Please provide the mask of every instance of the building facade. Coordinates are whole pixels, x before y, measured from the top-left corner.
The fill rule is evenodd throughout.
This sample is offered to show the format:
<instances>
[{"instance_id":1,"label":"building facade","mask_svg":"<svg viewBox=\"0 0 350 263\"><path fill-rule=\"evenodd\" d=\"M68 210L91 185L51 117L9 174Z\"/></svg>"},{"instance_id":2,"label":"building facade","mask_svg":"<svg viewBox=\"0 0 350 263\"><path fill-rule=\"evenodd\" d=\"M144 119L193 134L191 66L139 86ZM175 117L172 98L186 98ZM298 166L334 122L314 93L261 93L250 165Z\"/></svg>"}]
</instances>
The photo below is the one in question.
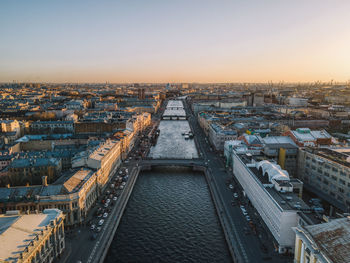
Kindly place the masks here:
<instances>
[{"instance_id":1,"label":"building facade","mask_svg":"<svg viewBox=\"0 0 350 263\"><path fill-rule=\"evenodd\" d=\"M304 183L306 188L307 188L326 201L344 211L350 211L350 193L349 189L350 185L350 149L324 148L301 148L298 153L298 176Z\"/></svg>"}]
</instances>

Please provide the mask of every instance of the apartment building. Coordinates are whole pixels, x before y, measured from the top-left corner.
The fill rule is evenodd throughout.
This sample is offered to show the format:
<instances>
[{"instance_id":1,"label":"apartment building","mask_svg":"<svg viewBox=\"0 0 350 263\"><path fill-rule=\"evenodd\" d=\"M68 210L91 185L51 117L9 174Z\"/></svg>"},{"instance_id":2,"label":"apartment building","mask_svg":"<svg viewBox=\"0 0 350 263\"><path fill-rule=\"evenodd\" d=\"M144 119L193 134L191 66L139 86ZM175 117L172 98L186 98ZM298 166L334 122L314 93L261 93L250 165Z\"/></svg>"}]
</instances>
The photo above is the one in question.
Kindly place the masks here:
<instances>
[{"instance_id":1,"label":"apartment building","mask_svg":"<svg viewBox=\"0 0 350 263\"><path fill-rule=\"evenodd\" d=\"M306 188L335 206L344 211L350 211L350 148L300 148L298 155L298 176L304 183Z\"/></svg>"},{"instance_id":2,"label":"apartment building","mask_svg":"<svg viewBox=\"0 0 350 263\"><path fill-rule=\"evenodd\" d=\"M23 213L33 213L37 211L41 212L47 209L60 209L65 215L65 225L71 226L79 224L83 222L89 210L98 197L97 182L96 173L90 169L82 168L69 171L61 176L60 179L53 184L48 185L45 177L42 178L42 185L0 188L0 212L5 213L6 211L17 210Z\"/></svg>"},{"instance_id":3,"label":"apartment building","mask_svg":"<svg viewBox=\"0 0 350 263\"><path fill-rule=\"evenodd\" d=\"M54 131L63 132L61 131L68 132L74 132L74 122L72 121L35 121L37 122L32 122L30 125L30 127L32 131L47 131L56 132Z\"/></svg>"},{"instance_id":4,"label":"apartment building","mask_svg":"<svg viewBox=\"0 0 350 263\"><path fill-rule=\"evenodd\" d=\"M8 171L9 181L11 185L24 185L28 184L33 185L41 183L41 177L46 176L49 183L52 183L60 174L62 170L62 163L61 159L55 158L28 158L16 159L12 160L12 161L8 167Z\"/></svg>"},{"instance_id":5,"label":"apartment building","mask_svg":"<svg viewBox=\"0 0 350 263\"><path fill-rule=\"evenodd\" d=\"M236 139L238 134L237 134L236 130L224 127L224 126L215 123L211 123L209 126L209 140L215 149L215 150L222 151L224 150L224 145L225 141L234 140Z\"/></svg>"}]
</instances>

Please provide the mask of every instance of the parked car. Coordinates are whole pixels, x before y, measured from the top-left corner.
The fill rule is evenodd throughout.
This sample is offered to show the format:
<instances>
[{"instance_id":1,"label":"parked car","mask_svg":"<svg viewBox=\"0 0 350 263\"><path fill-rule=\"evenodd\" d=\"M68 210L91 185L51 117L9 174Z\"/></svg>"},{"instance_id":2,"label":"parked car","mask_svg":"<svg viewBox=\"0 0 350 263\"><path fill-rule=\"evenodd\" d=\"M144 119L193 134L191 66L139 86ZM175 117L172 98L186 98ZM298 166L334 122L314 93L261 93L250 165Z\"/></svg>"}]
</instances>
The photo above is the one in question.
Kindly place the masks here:
<instances>
[{"instance_id":1,"label":"parked car","mask_svg":"<svg viewBox=\"0 0 350 263\"><path fill-rule=\"evenodd\" d=\"M117 200L117 196L114 196L113 199L113 201L116 201Z\"/></svg>"},{"instance_id":2,"label":"parked car","mask_svg":"<svg viewBox=\"0 0 350 263\"><path fill-rule=\"evenodd\" d=\"M96 227L95 223L94 225L93 223L90 228L92 230L94 230Z\"/></svg>"},{"instance_id":3,"label":"parked car","mask_svg":"<svg viewBox=\"0 0 350 263\"><path fill-rule=\"evenodd\" d=\"M98 225L101 226L103 225L104 221L104 219L100 219L102 220L99 220Z\"/></svg>"},{"instance_id":4,"label":"parked car","mask_svg":"<svg viewBox=\"0 0 350 263\"><path fill-rule=\"evenodd\" d=\"M103 215L103 218L106 218L108 215L109 214L105 212Z\"/></svg>"}]
</instances>

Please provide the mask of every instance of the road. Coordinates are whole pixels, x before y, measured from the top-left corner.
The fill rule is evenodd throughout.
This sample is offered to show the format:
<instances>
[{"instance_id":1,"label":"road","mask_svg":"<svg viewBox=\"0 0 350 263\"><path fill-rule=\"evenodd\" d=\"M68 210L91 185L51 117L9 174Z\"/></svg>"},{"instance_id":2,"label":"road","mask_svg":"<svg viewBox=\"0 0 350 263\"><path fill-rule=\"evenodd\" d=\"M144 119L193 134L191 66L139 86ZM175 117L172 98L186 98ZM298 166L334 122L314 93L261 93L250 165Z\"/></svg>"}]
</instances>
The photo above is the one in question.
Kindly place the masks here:
<instances>
[{"instance_id":1,"label":"road","mask_svg":"<svg viewBox=\"0 0 350 263\"><path fill-rule=\"evenodd\" d=\"M232 174L227 172L224 161L217 152L214 152L209 144L203 131L199 125L197 119L193 116L191 111L186 101L184 105L189 116L188 120L195 136L196 143L201 156L205 159L210 173L209 178L218 191L217 192L222 203L223 210L221 214L226 217L238 245L239 250L242 255L243 262L262 262L266 261L271 262L289 262L290 259L280 255L272 250L272 239L268 240L265 233L265 235L254 235L250 229L249 224L241 210L239 204L245 204L245 207L248 208L248 203L239 190L240 186L232 180ZM236 205L231 205L234 200L233 196L233 192L228 186L229 181L234 187L234 191L238 192L240 196L238 201L236 201ZM251 207L247 211L251 211L250 216L257 224L261 220L259 216L254 213Z\"/></svg>"},{"instance_id":2,"label":"road","mask_svg":"<svg viewBox=\"0 0 350 263\"><path fill-rule=\"evenodd\" d=\"M128 163L124 163L121 168L126 168L130 171L128 180L124 188L121 192L119 197L105 221L100 232L97 233L97 237L95 240L91 240L92 231L90 229L90 224L74 229L74 235L69 235L66 239L66 250L60 262L65 263L85 262L89 263L94 262L101 256L101 252L104 250L104 246L110 234L116 225L118 224L130 194L132 190L133 184L138 174L136 171L136 163L139 161L128 161ZM93 218L95 224L98 220L94 214L97 208L103 206L99 203L89 212L89 216ZM111 178L115 178L114 174Z\"/></svg>"}]
</instances>

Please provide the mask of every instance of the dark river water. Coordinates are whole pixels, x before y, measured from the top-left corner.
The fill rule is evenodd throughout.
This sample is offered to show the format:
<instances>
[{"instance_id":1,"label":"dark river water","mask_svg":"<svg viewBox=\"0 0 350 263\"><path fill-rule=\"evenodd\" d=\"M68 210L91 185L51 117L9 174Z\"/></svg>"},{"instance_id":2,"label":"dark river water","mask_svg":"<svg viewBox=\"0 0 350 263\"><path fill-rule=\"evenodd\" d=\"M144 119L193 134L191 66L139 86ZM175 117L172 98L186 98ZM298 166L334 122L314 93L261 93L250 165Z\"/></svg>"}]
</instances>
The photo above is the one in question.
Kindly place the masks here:
<instances>
[{"instance_id":1,"label":"dark river water","mask_svg":"<svg viewBox=\"0 0 350 263\"><path fill-rule=\"evenodd\" d=\"M137 181L105 261L107 263L120 262L232 262L220 223L216 213L204 175L184 168L158 168L148 172L142 172Z\"/></svg>"}]
</instances>

